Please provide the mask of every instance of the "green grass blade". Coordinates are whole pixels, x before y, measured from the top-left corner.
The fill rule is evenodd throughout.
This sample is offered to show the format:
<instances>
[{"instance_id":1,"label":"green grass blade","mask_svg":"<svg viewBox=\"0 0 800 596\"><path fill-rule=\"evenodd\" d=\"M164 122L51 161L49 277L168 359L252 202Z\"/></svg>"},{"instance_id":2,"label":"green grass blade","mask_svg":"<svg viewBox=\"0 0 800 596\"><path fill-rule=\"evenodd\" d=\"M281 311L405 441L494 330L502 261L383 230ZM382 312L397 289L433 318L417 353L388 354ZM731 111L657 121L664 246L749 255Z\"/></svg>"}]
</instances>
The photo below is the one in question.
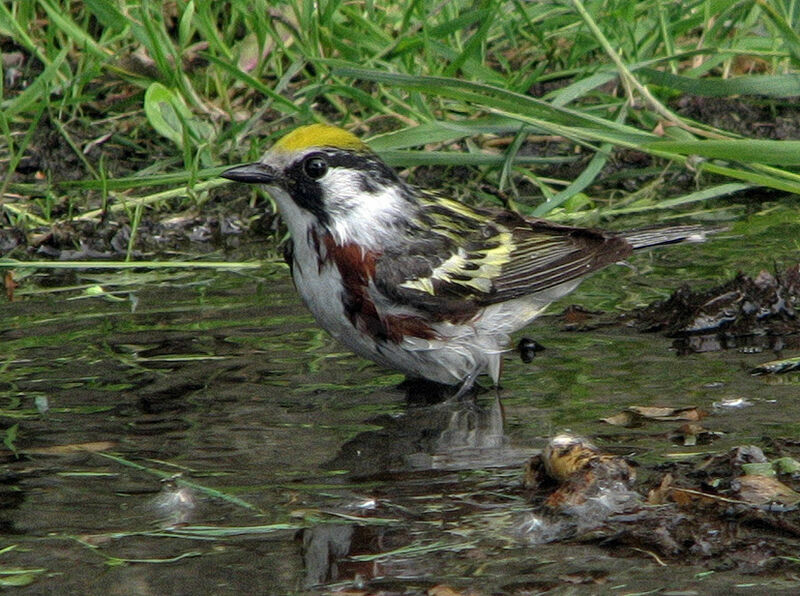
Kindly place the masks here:
<instances>
[{"instance_id":1,"label":"green grass blade","mask_svg":"<svg viewBox=\"0 0 800 596\"><path fill-rule=\"evenodd\" d=\"M642 149L680 154L685 156L694 155L710 159L720 159L744 163L770 164L784 166L800 166L800 141L769 140L759 139L735 139L731 140L656 141L643 144Z\"/></svg>"},{"instance_id":2,"label":"green grass blade","mask_svg":"<svg viewBox=\"0 0 800 596\"><path fill-rule=\"evenodd\" d=\"M103 452L96 452L97 455L115 462L121 465L129 467L146 472L163 479L169 479L173 481L178 485L190 488L213 498L217 498L247 509L259 511L257 507L237 497L225 493L219 490L204 486L185 479L170 472L166 472L131 461L122 457Z\"/></svg>"},{"instance_id":3,"label":"green grass blade","mask_svg":"<svg viewBox=\"0 0 800 596\"><path fill-rule=\"evenodd\" d=\"M714 186L705 189L669 199L664 199L631 206L611 209L605 212L608 216L624 215L659 210L667 210L674 209L696 203L702 203L712 199L727 196L734 193L753 188L753 185L742 183L727 183Z\"/></svg>"},{"instance_id":4,"label":"green grass blade","mask_svg":"<svg viewBox=\"0 0 800 596\"><path fill-rule=\"evenodd\" d=\"M0 258L0 269L40 269L53 270L86 269L109 269L113 270L134 269L210 269L230 270L255 269L263 266L262 262L235 262L225 261L221 262L199 261L156 261L152 260L140 261L93 261L89 260L75 261L25 261L9 258Z\"/></svg>"},{"instance_id":5,"label":"green grass blade","mask_svg":"<svg viewBox=\"0 0 800 596\"><path fill-rule=\"evenodd\" d=\"M69 13L58 6L51 0L39 0L39 4L44 8L48 15L50 21L56 28L60 29L73 44L77 47L92 54L96 57L103 61L107 61L112 54L101 47L92 36L69 17Z\"/></svg>"},{"instance_id":6,"label":"green grass blade","mask_svg":"<svg viewBox=\"0 0 800 596\"><path fill-rule=\"evenodd\" d=\"M489 108L506 111L512 114L524 113L527 117L535 117L558 124L593 127L630 133L645 137L658 138L654 134L644 132L633 127L575 110L553 105L546 101L490 85L446 77L430 76L417 76L366 69L342 65L340 61L333 70L334 74L372 81L419 91L433 95L446 97L470 103L477 103Z\"/></svg>"},{"instance_id":7,"label":"green grass blade","mask_svg":"<svg viewBox=\"0 0 800 596\"><path fill-rule=\"evenodd\" d=\"M638 72L652 83L700 96L711 97L723 97L737 95L750 95L782 98L800 96L800 75L796 74L772 75L745 75L727 79L717 78L705 78L701 79L677 75L643 67Z\"/></svg>"},{"instance_id":8,"label":"green grass blade","mask_svg":"<svg viewBox=\"0 0 800 596\"><path fill-rule=\"evenodd\" d=\"M202 55L221 69L229 73L236 79L274 101L277 108L284 112L292 114L307 114L309 109L297 105L289 99L277 93L260 81L247 73L241 70L234 64L227 62L207 53Z\"/></svg>"}]
</instances>

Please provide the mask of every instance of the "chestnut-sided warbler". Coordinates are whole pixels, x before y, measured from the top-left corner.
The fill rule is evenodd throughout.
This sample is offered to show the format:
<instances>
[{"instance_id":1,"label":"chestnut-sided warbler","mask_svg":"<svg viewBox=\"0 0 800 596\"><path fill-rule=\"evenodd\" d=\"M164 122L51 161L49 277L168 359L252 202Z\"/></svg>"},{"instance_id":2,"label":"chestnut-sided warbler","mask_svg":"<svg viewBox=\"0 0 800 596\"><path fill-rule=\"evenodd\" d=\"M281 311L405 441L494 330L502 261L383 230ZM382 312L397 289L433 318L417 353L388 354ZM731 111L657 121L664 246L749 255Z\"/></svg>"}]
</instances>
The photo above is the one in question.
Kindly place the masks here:
<instances>
[{"instance_id":1,"label":"chestnut-sided warbler","mask_svg":"<svg viewBox=\"0 0 800 596\"><path fill-rule=\"evenodd\" d=\"M511 333L527 325L551 303L573 290L586 275L623 259L639 248L702 239L702 229L692 225L614 233L562 225L505 211L466 206L445 196L407 184L356 136L335 126L316 124L301 127L281 138L259 162L230 168L220 175L233 181L263 184L276 202L293 240L287 256L297 290L319 324L355 353L414 378L422 378L449 385L461 385L460 395L470 388L478 375L487 370L497 386L501 361Z\"/></svg>"}]
</instances>

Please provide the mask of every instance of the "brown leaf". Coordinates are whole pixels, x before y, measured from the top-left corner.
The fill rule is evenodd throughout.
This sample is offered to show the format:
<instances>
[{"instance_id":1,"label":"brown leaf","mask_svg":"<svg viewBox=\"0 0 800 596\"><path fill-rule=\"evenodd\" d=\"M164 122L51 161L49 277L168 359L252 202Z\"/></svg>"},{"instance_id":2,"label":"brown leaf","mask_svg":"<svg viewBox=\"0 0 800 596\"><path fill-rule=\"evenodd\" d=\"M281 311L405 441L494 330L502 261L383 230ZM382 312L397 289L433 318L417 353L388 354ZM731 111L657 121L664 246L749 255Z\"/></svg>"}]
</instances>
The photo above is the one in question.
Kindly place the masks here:
<instances>
[{"instance_id":1,"label":"brown leaf","mask_svg":"<svg viewBox=\"0 0 800 596\"><path fill-rule=\"evenodd\" d=\"M732 486L737 492L739 498L751 504L762 505L772 503L778 503L789 506L800 504L800 494L773 477L757 475L743 475L733 481Z\"/></svg>"},{"instance_id":2,"label":"brown leaf","mask_svg":"<svg viewBox=\"0 0 800 596\"><path fill-rule=\"evenodd\" d=\"M585 573L575 573L559 575L558 578L567 583L576 585L581 584L591 584L602 585L608 582L608 576L605 571L598 570L594 571L589 571Z\"/></svg>"},{"instance_id":3,"label":"brown leaf","mask_svg":"<svg viewBox=\"0 0 800 596\"><path fill-rule=\"evenodd\" d=\"M686 421L695 422L700 420L705 417L707 413L693 406L675 408L669 407L641 406L632 406L619 413L609 417L601 419L602 421L616 426L631 427L642 426L647 420L666 421Z\"/></svg>"},{"instance_id":4,"label":"brown leaf","mask_svg":"<svg viewBox=\"0 0 800 596\"><path fill-rule=\"evenodd\" d=\"M20 451L26 454L49 455L62 455L83 452L99 452L112 450L117 444L111 441L97 441L93 442L59 445L49 447L33 448Z\"/></svg>"},{"instance_id":5,"label":"brown leaf","mask_svg":"<svg viewBox=\"0 0 800 596\"><path fill-rule=\"evenodd\" d=\"M4 275L4 285L7 298L10 302L14 300L14 291L18 286L13 277L13 272L7 269Z\"/></svg>"},{"instance_id":6,"label":"brown leaf","mask_svg":"<svg viewBox=\"0 0 800 596\"><path fill-rule=\"evenodd\" d=\"M666 421L682 420L689 421L697 421L706 416L706 413L693 406L675 408L667 407L639 406L632 406L628 409L646 418L655 420Z\"/></svg>"},{"instance_id":7,"label":"brown leaf","mask_svg":"<svg viewBox=\"0 0 800 596\"><path fill-rule=\"evenodd\" d=\"M722 433L711 431L705 428L701 425L695 422L688 422L669 434L669 439L685 446L694 446L700 444L708 444L720 437Z\"/></svg>"},{"instance_id":8,"label":"brown leaf","mask_svg":"<svg viewBox=\"0 0 800 596\"><path fill-rule=\"evenodd\" d=\"M698 497L698 495L676 487L671 490L669 495L676 504L681 507L686 507L692 504Z\"/></svg>"},{"instance_id":9,"label":"brown leaf","mask_svg":"<svg viewBox=\"0 0 800 596\"><path fill-rule=\"evenodd\" d=\"M643 417L634 412L628 411L623 411L619 413L602 419L601 421L612 425L630 428L642 425L644 421Z\"/></svg>"},{"instance_id":10,"label":"brown leaf","mask_svg":"<svg viewBox=\"0 0 800 596\"><path fill-rule=\"evenodd\" d=\"M478 593L471 590L465 591L461 591L446 585L441 584L429 588L427 592L427 596L478 596Z\"/></svg>"},{"instance_id":11,"label":"brown leaf","mask_svg":"<svg viewBox=\"0 0 800 596\"><path fill-rule=\"evenodd\" d=\"M662 479L658 487L649 490L647 498L647 504L654 505L663 505L671 500L673 478L671 474L667 473Z\"/></svg>"}]
</instances>

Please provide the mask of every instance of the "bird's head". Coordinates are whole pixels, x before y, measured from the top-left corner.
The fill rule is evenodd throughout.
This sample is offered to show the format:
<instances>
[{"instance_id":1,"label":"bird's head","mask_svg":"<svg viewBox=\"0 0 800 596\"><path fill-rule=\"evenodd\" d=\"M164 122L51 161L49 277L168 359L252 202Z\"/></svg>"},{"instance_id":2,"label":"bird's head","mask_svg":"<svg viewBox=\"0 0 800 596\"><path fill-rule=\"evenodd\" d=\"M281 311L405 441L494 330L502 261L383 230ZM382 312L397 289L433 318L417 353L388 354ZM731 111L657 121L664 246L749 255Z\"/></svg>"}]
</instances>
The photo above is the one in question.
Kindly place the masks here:
<instances>
[{"instance_id":1,"label":"bird's head","mask_svg":"<svg viewBox=\"0 0 800 596\"><path fill-rule=\"evenodd\" d=\"M321 226L331 232L339 243L357 242L363 245L379 244L384 233L391 233L392 228L407 215L413 201L413 193L381 159L362 141L351 133L340 128L324 124L313 124L298 128L284 136L269 149L260 161L228 169L220 175L234 181L263 184L275 199L292 234L296 237L313 225Z\"/></svg>"}]
</instances>

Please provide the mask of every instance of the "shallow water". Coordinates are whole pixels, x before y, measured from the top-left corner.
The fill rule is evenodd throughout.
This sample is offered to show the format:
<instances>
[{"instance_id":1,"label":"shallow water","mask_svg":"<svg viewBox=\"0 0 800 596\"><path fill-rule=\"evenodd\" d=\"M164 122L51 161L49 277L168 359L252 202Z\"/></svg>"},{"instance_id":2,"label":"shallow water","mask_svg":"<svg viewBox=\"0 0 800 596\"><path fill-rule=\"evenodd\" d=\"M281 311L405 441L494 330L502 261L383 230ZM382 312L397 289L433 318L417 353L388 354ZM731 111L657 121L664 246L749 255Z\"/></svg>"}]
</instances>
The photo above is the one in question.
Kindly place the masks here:
<instances>
[{"instance_id":1,"label":"shallow water","mask_svg":"<svg viewBox=\"0 0 800 596\"><path fill-rule=\"evenodd\" d=\"M660 589L710 591L735 584L797 589L791 574L753 577L692 566L662 567L655 557L616 552L590 544L529 545L523 530L529 505L520 484L523 463L555 433L566 429L594 437L603 447L644 462L686 459L771 437L800 437L800 385L795 377L753 377L747 371L776 355L727 352L676 357L668 339L617 325L584 332L564 331L560 319L547 316L523 332L548 348L526 365L511 351L503 367L502 411L491 391L479 396L478 405L407 405L398 376L348 354L315 325L299 301L283 266L248 272L110 273L83 271L62 275L40 273L24 280L16 301L0 303L0 426L5 440L0 497L0 582L22 584L19 593L194 594L280 593L341 588L420 594L438 583L504 593L569 592L595 588L623 593ZM797 246L782 223L764 226L752 243L725 237L711 246L681 247L635 258L635 269L616 267L590 279L567 302L613 311L663 296L676 286L674 279L721 281L741 267L751 273L797 259ZM711 445L679 447L666 436L679 422L625 430L599 421L631 405L698 406L712 413L703 425L723 435ZM751 402L747 408L713 406L740 397ZM113 294L89 297L84 290L98 284Z\"/></svg>"}]
</instances>

